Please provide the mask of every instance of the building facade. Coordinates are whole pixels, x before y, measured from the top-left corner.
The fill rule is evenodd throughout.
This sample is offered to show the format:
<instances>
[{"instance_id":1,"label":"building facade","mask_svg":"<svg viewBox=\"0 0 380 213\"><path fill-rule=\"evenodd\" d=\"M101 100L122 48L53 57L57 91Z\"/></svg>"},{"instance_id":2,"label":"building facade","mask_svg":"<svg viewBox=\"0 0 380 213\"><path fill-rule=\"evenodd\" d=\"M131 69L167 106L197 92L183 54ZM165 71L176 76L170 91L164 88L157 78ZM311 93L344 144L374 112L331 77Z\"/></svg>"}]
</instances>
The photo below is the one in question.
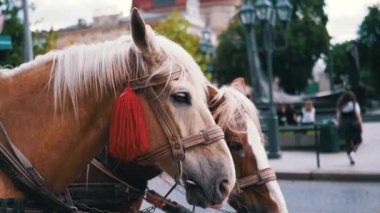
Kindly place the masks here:
<instances>
[{"instance_id":1,"label":"building facade","mask_svg":"<svg viewBox=\"0 0 380 213\"><path fill-rule=\"evenodd\" d=\"M176 9L184 18L190 22L191 26L189 32L200 36L203 29L207 26L211 31L212 44L217 45L217 36L227 28L230 21L237 12L238 5L241 5L241 0L133 0L132 6L139 8L143 17L147 24L153 26L159 23L159 21L169 16ZM78 20L77 24L58 31L58 38L55 45L58 50L68 46L79 44L85 44L115 39L129 32L130 30L130 17L122 17L121 14L95 16L91 24L87 24L84 20Z\"/></svg>"},{"instance_id":2,"label":"building facade","mask_svg":"<svg viewBox=\"0 0 380 213\"><path fill-rule=\"evenodd\" d=\"M199 7L199 12L201 20L204 22L203 26L208 26L211 30L213 34L212 39L214 44L217 43L217 36L225 30L226 30L232 18L238 13L238 9L242 2L242 0L197 0ZM191 14L192 7L188 4L190 0L133 0L132 7L136 7L143 11L147 12L151 12L164 14L168 15L174 10L178 11L192 24L191 18L190 21L186 16L189 12L189 10ZM189 16L193 18L193 15Z\"/></svg>"}]
</instances>

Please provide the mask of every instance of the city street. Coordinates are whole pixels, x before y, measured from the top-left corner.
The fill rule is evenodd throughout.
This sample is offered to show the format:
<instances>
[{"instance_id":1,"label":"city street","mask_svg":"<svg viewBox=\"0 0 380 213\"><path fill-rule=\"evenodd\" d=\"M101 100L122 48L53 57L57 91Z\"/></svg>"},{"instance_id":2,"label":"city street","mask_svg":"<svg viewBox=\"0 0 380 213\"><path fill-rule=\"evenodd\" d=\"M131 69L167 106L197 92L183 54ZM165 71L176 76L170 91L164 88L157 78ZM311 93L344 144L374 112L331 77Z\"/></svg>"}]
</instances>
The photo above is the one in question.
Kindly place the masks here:
<instances>
[{"instance_id":1,"label":"city street","mask_svg":"<svg viewBox=\"0 0 380 213\"><path fill-rule=\"evenodd\" d=\"M367 213L380 212L380 203L379 199L380 195L380 183L348 182L338 182L316 181L280 181L281 188L283 191L288 206L289 212L294 213L353 213Z\"/></svg>"},{"instance_id":2,"label":"city street","mask_svg":"<svg viewBox=\"0 0 380 213\"><path fill-rule=\"evenodd\" d=\"M340 182L318 181L295 181L281 180L279 182L287 203L289 212L294 213L367 213L380 212L380 183L352 182ZM155 189L162 193L169 189L169 184L167 181L160 178L155 178L150 183L150 188ZM187 205L183 188L177 188L170 197L172 199L191 209L192 207ZM196 208L196 212L223 212L217 210L209 209ZM230 206L227 206L222 209L225 210L235 212ZM144 203L143 208L151 206L148 203Z\"/></svg>"}]
</instances>

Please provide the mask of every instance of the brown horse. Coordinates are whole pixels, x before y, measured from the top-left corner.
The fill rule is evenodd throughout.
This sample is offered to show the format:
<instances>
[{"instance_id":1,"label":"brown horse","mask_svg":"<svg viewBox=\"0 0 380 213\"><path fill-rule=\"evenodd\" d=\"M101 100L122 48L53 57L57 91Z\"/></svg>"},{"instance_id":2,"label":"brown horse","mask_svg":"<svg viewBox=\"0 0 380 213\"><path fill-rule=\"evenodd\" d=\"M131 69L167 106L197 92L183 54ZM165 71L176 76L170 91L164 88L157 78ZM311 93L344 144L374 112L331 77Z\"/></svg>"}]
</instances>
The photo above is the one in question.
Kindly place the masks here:
<instances>
[{"instance_id":1,"label":"brown horse","mask_svg":"<svg viewBox=\"0 0 380 213\"><path fill-rule=\"evenodd\" d=\"M0 119L14 144L28 159L45 180L45 184L53 194L61 193L67 186L104 145L107 140L114 100L133 79L139 79L138 83L142 89L135 91L141 100L146 121L149 144L148 154L170 143L177 146L179 138L168 138L164 127L152 105L152 99L161 104L161 109L174 124L178 134L182 139L197 134L207 128L213 126L215 122L208 108L206 81L198 66L187 52L178 45L163 37L155 34L148 25L146 27L137 10L133 10L131 20L132 36L126 36L114 41L91 45L74 46L64 50L50 53L12 70L0 70ZM181 164L186 177L197 185L186 186L189 203L204 207L221 203L226 200L235 183L234 167L231 155L223 139L219 139L212 143L195 146L188 150ZM23 194L1 170L0 172L0 198L22 198ZM165 157L149 163L155 163L174 177L177 173L177 162ZM147 96L148 91L153 89L157 96ZM177 70L181 73L178 78L173 78Z\"/></svg>"},{"instance_id":2,"label":"brown horse","mask_svg":"<svg viewBox=\"0 0 380 213\"><path fill-rule=\"evenodd\" d=\"M261 130L258 111L251 101L241 92L245 87L244 83L234 83L233 88L227 87L220 89L218 94L214 99L216 106L213 111L213 116L216 121L224 130L226 135L226 139L233 157L236 171L237 183L244 178L251 177L256 177L259 170L263 171L267 171L270 167L264 147L264 138ZM277 181L273 178L269 176L269 180L260 182L255 184L247 184L231 194L228 202L239 212L287 212L286 204L282 193ZM236 86L243 87L237 90Z\"/></svg>"}]
</instances>

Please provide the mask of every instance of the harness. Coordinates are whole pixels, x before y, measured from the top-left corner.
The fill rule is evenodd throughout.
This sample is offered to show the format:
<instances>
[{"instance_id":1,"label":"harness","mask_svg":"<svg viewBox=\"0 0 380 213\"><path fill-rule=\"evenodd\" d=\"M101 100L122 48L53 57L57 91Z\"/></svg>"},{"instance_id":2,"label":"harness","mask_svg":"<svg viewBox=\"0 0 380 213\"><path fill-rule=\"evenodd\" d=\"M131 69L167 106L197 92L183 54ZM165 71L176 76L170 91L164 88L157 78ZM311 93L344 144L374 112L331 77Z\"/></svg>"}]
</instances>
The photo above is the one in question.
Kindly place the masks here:
<instances>
[{"instance_id":1,"label":"harness","mask_svg":"<svg viewBox=\"0 0 380 213\"><path fill-rule=\"evenodd\" d=\"M237 196L242 193L243 193L245 189L262 185L277 179L274 169L270 168L265 168L260 170L256 170L253 174L237 179L235 186L230 196L232 197ZM229 201L230 204L235 206L235 209L240 213L245 213L262 212L254 205L249 206L242 204L239 200L230 198ZM243 134L232 131L230 128L226 135L226 141L233 141L239 143L244 143L243 140L247 137Z\"/></svg>"},{"instance_id":2,"label":"harness","mask_svg":"<svg viewBox=\"0 0 380 213\"><path fill-rule=\"evenodd\" d=\"M144 162L151 162L155 160L166 158L171 154L172 159L176 161L178 165L178 172L175 177L176 183L165 197L174 189L181 179L183 175L183 171L182 162L185 158L185 150L200 145L207 145L224 138L224 131L217 125L201 130L200 133L186 137L182 137L177 127L174 122L170 117L164 106L159 99L157 93L152 87L165 84L169 81L179 79L181 75L181 71L177 70L172 73L152 76L144 76L140 78L129 81L130 85L133 90L144 90L144 94L148 101L155 115L167 137L169 142L166 146L138 158L137 161ZM18 188L31 197L35 198L48 206L61 212L76 212L77 210L68 194L58 197L49 191L43 178L22 153L11 141L0 121L1 138L0 149L0 165L3 172L7 174Z\"/></svg>"}]
</instances>

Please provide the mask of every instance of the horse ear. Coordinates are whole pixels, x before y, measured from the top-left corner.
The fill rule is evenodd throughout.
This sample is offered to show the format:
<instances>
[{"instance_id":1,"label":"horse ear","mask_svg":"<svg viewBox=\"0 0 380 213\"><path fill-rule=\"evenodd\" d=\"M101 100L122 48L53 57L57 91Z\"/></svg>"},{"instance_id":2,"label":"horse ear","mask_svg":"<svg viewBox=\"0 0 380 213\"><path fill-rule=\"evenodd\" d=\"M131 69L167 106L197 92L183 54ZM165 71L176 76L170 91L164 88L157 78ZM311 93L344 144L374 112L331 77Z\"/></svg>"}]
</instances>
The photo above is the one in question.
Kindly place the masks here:
<instances>
[{"instance_id":1,"label":"horse ear","mask_svg":"<svg viewBox=\"0 0 380 213\"><path fill-rule=\"evenodd\" d=\"M236 78L231 82L231 86L235 89L239 91L245 95L248 96L250 95L250 91L248 87L245 82L245 79L241 77L237 78Z\"/></svg>"},{"instance_id":2,"label":"horse ear","mask_svg":"<svg viewBox=\"0 0 380 213\"><path fill-rule=\"evenodd\" d=\"M209 96L209 107L212 112L215 111L215 110L220 104L224 102L225 98L222 96L218 96L219 92L217 88L214 86L210 84L208 85L207 85Z\"/></svg>"},{"instance_id":3,"label":"horse ear","mask_svg":"<svg viewBox=\"0 0 380 213\"><path fill-rule=\"evenodd\" d=\"M218 89L214 86L210 84L208 86L207 84L208 92L209 94L211 99L217 95L218 93Z\"/></svg>"},{"instance_id":4,"label":"horse ear","mask_svg":"<svg viewBox=\"0 0 380 213\"><path fill-rule=\"evenodd\" d=\"M145 25L145 23L140 14L137 8L133 8L131 14L131 28L132 36L134 43L139 49L140 51L145 52L154 52L156 48L155 47L155 36L153 31L149 25Z\"/></svg>"},{"instance_id":5,"label":"horse ear","mask_svg":"<svg viewBox=\"0 0 380 213\"><path fill-rule=\"evenodd\" d=\"M240 77L239 78L235 78L231 83L231 86L241 91L245 91L246 89L246 84L244 78Z\"/></svg>"}]
</instances>

